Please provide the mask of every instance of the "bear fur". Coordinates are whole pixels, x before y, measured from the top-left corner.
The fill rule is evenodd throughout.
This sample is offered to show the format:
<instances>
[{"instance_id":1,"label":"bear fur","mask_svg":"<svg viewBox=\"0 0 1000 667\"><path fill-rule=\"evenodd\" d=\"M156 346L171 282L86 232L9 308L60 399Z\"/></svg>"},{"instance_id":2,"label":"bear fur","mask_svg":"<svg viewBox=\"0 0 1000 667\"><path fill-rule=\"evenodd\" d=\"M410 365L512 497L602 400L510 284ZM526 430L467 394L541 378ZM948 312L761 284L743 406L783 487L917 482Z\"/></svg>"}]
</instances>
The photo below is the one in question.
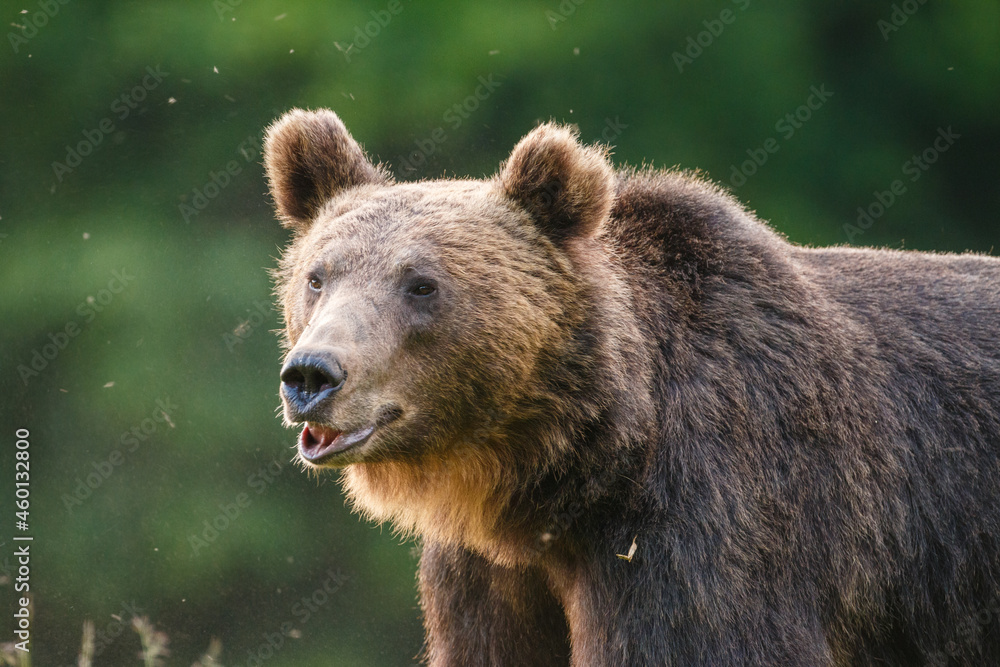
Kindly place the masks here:
<instances>
[{"instance_id":1,"label":"bear fur","mask_svg":"<svg viewBox=\"0 0 1000 667\"><path fill-rule=\"evenodd\" d=\"M427 636L424 658L432 665L715 665L1000 665L1000 260L993 257L846 248L806 248L788 242L717 187L687 172L611 169L605 148L580 145L574 130L547 122L526 135L493 179L397 182L370 161L333 112L294 110L271 126L264 162L278 214L294 235L276 275L289 346L281 384L286 423L303 425L298 456L308 468L341 468L343 485L355 510L422 538L419 587Z\"/></svg>"}]
</instances>

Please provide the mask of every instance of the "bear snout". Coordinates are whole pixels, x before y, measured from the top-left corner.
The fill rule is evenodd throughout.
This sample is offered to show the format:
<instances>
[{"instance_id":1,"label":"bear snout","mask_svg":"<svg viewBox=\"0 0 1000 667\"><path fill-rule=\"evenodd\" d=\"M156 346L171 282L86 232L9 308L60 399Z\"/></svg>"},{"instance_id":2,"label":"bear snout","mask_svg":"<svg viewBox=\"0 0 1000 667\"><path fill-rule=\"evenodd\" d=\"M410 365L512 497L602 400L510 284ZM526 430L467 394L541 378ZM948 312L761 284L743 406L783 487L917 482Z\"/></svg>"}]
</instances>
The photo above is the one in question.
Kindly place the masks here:
<instances>
[{"instance_id":1,"label":"bear snout","mask_svg":"<svg viewBox=\"0 0 1000 667\"><path fill-rule=\"evenodd\" d=\"M286 362L280 374L282 395L289 409L289 417L296 422L306 421L316 418L325 404L346 384L347 372L334 354L315 350L306 350L293 353Z\"/></svg>"}]
</instances>

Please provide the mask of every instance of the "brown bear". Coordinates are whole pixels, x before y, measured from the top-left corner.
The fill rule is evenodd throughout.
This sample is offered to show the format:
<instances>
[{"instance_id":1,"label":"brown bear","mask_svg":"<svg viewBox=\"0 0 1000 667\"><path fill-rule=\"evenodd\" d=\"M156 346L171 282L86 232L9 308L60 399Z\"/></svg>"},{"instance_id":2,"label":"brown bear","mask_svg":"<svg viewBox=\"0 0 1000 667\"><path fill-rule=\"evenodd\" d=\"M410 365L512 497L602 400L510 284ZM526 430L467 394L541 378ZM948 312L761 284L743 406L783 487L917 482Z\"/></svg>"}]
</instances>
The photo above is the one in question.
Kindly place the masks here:
<instances>
[{"instance_id":1,"label":"brown bear","mask_svg":"<svg viewBox=\"0 0 1000 667\"><path fill-rule=\"evenodd\" d=\"M276 274L288 345L280 386L286 423L302 425L297 455L308 468L337 468L354 509L422 538L419 586L426 630L425 658L431 665L768 666L1000 664L1000 260L993 257L845 248L805 248L788 242L710 182L678 171L612 170L604 147L581 145L572 129L547 122L526 135L493 178L398 183L368 159L333 112L292 110L267 133L265 165L279 217L294 235Z\"/></svg>"}]
</instances>

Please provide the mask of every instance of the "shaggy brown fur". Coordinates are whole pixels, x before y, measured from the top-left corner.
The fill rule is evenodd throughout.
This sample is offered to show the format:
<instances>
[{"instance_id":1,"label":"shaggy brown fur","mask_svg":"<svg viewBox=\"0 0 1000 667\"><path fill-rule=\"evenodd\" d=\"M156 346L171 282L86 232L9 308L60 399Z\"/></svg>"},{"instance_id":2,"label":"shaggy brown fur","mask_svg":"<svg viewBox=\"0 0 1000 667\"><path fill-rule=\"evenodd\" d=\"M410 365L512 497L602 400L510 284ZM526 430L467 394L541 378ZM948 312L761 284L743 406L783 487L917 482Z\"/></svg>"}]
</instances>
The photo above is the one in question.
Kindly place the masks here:
<instances>
[{"instance_id":1,"label":"shaggy brown fur","mask_svg":"<svg viewBox=\"0 0 1000 667\"><path fill-rule=\"evenodd\" d=\"M424 538L419 586L428 634L426 656L432 665L899 665L1000 663L1000 457L1000 261L984 256L802 248L785 241L716 187L682 172L612 172L603 150L579 145L570 129L546 123L521 140L495 179L395 183L369 162L333 113L293 111L270 128L266 165L279 215L296 233L277 275L290 349L282 377L286 421L305 424L299 453L308 467L338 467L355 509Z\"/></svg>"}]
</instances>

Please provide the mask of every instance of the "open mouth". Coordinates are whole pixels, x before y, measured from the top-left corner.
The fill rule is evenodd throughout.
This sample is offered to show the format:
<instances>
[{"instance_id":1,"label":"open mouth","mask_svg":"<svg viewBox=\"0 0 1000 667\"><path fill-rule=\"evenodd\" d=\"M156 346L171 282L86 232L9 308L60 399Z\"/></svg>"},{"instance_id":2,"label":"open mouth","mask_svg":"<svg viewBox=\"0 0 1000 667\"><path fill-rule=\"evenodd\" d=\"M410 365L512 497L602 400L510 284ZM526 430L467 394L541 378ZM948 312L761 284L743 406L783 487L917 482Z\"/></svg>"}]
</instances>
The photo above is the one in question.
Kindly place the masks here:
<instances>
[{"instance_id":1,"label":"open mouth","mask_svg":"<svg viewBox=\"0 0 1000 667\"><path fill-rule=\"evenodd\" d=\"M301 433L299 443L299 451L302 457L312 463L317 464L336 455L346 451L366 441L375 430L375 426L371 425L351 432L340 431L320 425L306 422Z\"/></svg>"},{"instance_id":2,"label":"open mouth","mask_svg":"<svg viewBox=\"0 0 1000 667\"><path fill-rule=\"evenodd\" d=\"M341 431L328 426L312 422L305 422L299 440L298 448L302 458L311 463L318 465L366 442L377 429L384 427L402 416L403 410L396 404L387 404L378 409L373 424L351 431Z\"/></svg>"}]
</instances>

